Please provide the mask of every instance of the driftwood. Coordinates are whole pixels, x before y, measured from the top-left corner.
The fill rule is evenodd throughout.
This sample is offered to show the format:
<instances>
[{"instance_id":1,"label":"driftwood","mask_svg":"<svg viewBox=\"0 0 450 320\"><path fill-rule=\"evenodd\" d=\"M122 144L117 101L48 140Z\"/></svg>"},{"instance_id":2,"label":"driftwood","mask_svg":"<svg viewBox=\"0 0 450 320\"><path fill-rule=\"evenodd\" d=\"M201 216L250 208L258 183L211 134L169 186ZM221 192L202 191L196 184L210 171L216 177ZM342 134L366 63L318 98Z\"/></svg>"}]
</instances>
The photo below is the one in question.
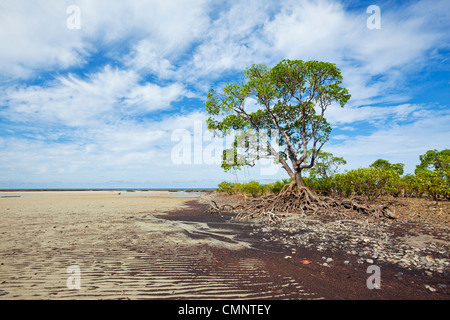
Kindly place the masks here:
<instances>
[{"instance_id":1,"label":"driftwood","mask_svg":"<svg viewBox=\"0 0 450 320\"><path fill-rule=\"evenodd\" d=\"M209 212L222 214L231 213L236 213L235 219L240 220L244 220L261 217L267 217L271 223L280 221L283 214L293 214L297 213L302 214L328 214L332 213L345 216L349 213L367 215L376 218L381 218L396 219L395 214L385 205L370 205L361 198L341 199L336 199L326 196L319 195L304 186L296 187L294 183L284 186L279 195L270 195L252 199L248 199L236 205L227 204L220 206L214 201L210 201L210 205Z\"/></svg>"}]
</instances>

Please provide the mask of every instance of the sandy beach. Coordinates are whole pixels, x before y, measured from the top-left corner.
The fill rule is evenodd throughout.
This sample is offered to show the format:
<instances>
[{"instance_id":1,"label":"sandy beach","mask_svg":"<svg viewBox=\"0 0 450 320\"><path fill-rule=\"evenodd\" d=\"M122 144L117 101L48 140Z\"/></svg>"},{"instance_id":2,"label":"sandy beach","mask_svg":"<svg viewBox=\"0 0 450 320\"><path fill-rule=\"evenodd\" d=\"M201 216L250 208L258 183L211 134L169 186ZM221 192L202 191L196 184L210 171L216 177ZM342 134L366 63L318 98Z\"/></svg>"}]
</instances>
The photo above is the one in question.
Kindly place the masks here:
<instances>
[{"instance_id":1,"label":"sandy beach","mask_svg":"<svg viewBox=\"0 0 450 320\"><path fill-rule=\"evenodd\" d=\"M1 213L0 222L0 299L212 299L241 299L309 296L296 281L289 277L277 276L275 280L265 269L263 260L255 257L229 258L225 264L217 259L216 255L248 249L250 245L244 241L235 240L233 232L216 233L202 221L181 221L163 219L170 212L185 212L187 202L198 199L198 193L151 191L122 192L114 191L43 191L39 192L2 192L0 200ZM195 217L197 211L191 210L187 215Z\"/></svg>"},{"instance_id":2,"label":"sandy beach","mask_svg":"<svg viewBox=\"0 0 450 320\"><path fill-rule=\"evenodd\" d=\"M167 237L162 241L157 241L163 232L167 232L170 227L155 223L141 223L137 218L152 214L161 214L177 208L182 208L186 201L195 199L195 195L189 197L184 193L159 191L145 192L121 192L120 196L117 191L62 191L54 192L1 192L0 205L0 299L69 299L74 298L87 299L91 298L111 299L127 297L131 298L142 295L142 291L148 283L135 275L145 261L143 254L139 252L139 245L155 251L172 245L171 241L181 241L184 235ZM68 278L76 273L67 273L69 266L78 266L81 274L81 288L69 290L67 284Z\"/></svg>"},{"instance_id":3,"label":"sandy beach","mask_svg":"<svg viewBox=\"0 0 450 320\"><path fill-rule=\"evenodd\" d=\"M334 221L320 221L309 218L288 220L280 226L268 226L263 223L230 221L230 217L209 214L203 197L198 193L151 191L120 192L114 191L45 191L39 192L0 192L0 299L12 300L31 299L225 299L449 299L448 262L448 229L424 229L422 225L400 224L374 226L365 231L358 225L339 225ZM381 290L370 290L367 286L367 268L371 259L382 269ZM401 264L409 251L423 254L416 269ZM397 255L400 262L388 260ZM378 235L392 235L383 239ZM373 256L377 249L378 259Z\"/></svg>"}]
</instances>

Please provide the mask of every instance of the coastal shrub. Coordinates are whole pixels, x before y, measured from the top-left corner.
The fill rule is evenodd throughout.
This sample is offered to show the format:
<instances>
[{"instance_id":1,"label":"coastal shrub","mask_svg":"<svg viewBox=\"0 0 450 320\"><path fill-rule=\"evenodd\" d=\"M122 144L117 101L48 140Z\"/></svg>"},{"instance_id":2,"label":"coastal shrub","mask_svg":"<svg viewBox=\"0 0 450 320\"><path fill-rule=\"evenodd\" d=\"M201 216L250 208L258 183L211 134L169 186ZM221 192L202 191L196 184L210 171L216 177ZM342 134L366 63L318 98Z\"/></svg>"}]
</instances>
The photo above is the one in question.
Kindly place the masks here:
<instances>
[{"instance_id":1,"label":"coastal shrub","mask_svg":"<svg viewBox=\"0 0 450 320\"><path fill-rule=\"evenodd\" d=\"M336 157L331 153L320 151L316 156L314 166L308 170L309 177L304 179L305 186L313 190L318 193L326 195L332 194L334 190L335 182L334 178L338 171L340 167L348 163L341 157ZM310 161L310 153L308 153L308 161Z\"/></svg>"},{"instance_id":2,"label":"coastal shrub","mask_svg":"<svg viewBox=\"0 0 450 320\"><path fill-rule=\"evenodd\" d=\"M419 190L424 192L430 197L437 203L440 198L450 198L450 185L448 181L442 173L438 170L433 171L429 170L422 170L417 173L416 177L419 183L420 188Z\"/></svg>"},{"instance_id":3,"label":"coastal shrub","mask_svg":"<svg viewBox=\"0 0 450 320\"><path fill-rule=\"evenodd\" d=\"M441 198L450 199L450 149L446 149L441 151L433 150L429 150L424 154L419 156L421 163L416 166L415 173L419 188L419 190L423 192L437 202Z\"/></svg>"},{"instance_id":4,"label":"coastal shrub","mask_svg":"<svg viewBox=\"0 0 450 320\"><path fill-rule=\"evenodd\" d=\"M276 195L279 194L282 189L285 185L290 183L293 180L291 179L284 179L280 181L276 181L272 183L270 183L265 185L267 191L268 191Z\"/></svg>"},{"instance_id":5,"label":"coastal shrub","mask_svg":"<svg viewBox=\"0 0 450 320\"><path fill-rule=\"evenodd\" d=\"M330 183L331 187L331 192L333 195L337 195L341 197L348 197L354 194L354 188L351 179L347 173L343 173L341 174L337 174L335 175Z\"/></svg>"},{"instance_id":6,"label":"coastal shrub","mask_svg":"<svg viewBox=\"0 0 450 320\"><path fill-rule=\"evenodd\" d=\"M400 163L392 164L388 161L383 159L379 159L377 160L368 167L373 168L378 168L384 170L393 170L399 174L400 176L403 174L404 170L404 164Z\"/></svg>"},{"instance_id":7,"label":"coastal shrub","mask_svg":"<svg viewBox=\"0 0 450 320\"><path fill-rule=\"evenodd\" d=\"M244 194L253 196L254 197L260 196L264 194L266 189L265 186L266 185L261 185L259 182L255 181L249 181L251 182L243 183L240 185L240 189Z\"/></svg>"},{"instance_id":8,"label":"coastal shrub","mask_svg":"<svg viewBox=\"0 0 450 320\"><path fill-rule=\"evenodd\" d=\"M218 184L217 192L223 192L229 194L244 193L244 194L256 197L266 194L268 192L275 194L279 194L283 187L291 182L291 179L282 179L281 181L277 181L270 183L266 184L262 184L256 181L251 181L244 183L236 183L225 181Z\"/></svg>"},{"instance_id":9,"label":"coastal shrub","mask_svg":"<svg viewBox=\"0 0 450 320\"><path fill-rule=\"evenodd\" d=\"M401 195L405 197L418 197L427 196L436 201L445 199L450 200L450 148L441 151L431 150L420 156L420 164L416 166L415 174L407 174L402 177L404 165L400 163L392 164L388 160L378 159L367 168L361 168L347 171L343 173L335 173L338 165L346 164L342 158L335 158L326 153L322 154L323 165L311 171L309 177L303 177L305 186L321 194L341 197L362 196L371 201L381 196L390 195L396 197ZM268 192L277 195L285 185L290 183L293 179L285 179L266 184L261 184L255 180L245 183L233 183L224 181L219 184L217 191L230 194L241 193L255 197L263 195Z\"/></svg>"},{"instance_id":10,"label":"coastal shrub","mask_svg":"<svg viewBox=\"0 0 450 320\"><path fill-rule=\"evenodd\" d=\"M401 190L400 185L400 176L396 170L390 169L384 169L376 167L374 168L361 168L348 171L342 174L338 174L334 177L334 181L330 181L330 186L336 194L346 197L354 195L367 197L370 200L374 200L380 196L389 194L397 197Z\"/></svg>"},{"instance_id":11,"label":"coastal shrub","mask_svg":"<svg viewBox=\"0 0 450 320\"><path fill-rule=\"evenodd\" d=\"M336 157L331 153L326 152L322 151L319 151L315 159L315 162L313 167L309 169L309 175L311 179L317 180L316 179L321 181L327 178L333 177L338 171L341 166L347 163L342 157ZM310 157L310 153L308 153L308 157ZM307 159L310 160L310 158Z\"/></svg>"},{"instance_id":12,"label":"coastal shrub","mask_svg":"<svg viewBox=\"0 0 450 320\"><path fill-rule=\"evenodd\" d=\"M401 189L401 192L404 197L419 197L423 195L424 191L420 184L420 182L415 175L411 174L408 174L400 178L399 188Z\"/></svg>"},{"instance_id":13,"label":"coastal shrub","mask_svg":"<svg viewBox=\"0 0 450 320\"><path fill-rule=\"evenodd\" d=\"M335 185L335 176L329 177L322 177L318 178L318 177L313 176L311 177L306 177L304 178L305 186L312 190L313 190L318 193L326 195L328 194L332 194L334 190L333 186Z\"/></svg>"},{"instance_id":14,"label":"coastal shrub","mask_svg":"<svg viewBox=\"0 0 450 320\"><path fill-rule=\"evenodd\" d=\"M236 183L234 183L226 181L223 181L218 184L217 192L224 192L230 195L236 192Z\"/></svg>"}]
</instances>

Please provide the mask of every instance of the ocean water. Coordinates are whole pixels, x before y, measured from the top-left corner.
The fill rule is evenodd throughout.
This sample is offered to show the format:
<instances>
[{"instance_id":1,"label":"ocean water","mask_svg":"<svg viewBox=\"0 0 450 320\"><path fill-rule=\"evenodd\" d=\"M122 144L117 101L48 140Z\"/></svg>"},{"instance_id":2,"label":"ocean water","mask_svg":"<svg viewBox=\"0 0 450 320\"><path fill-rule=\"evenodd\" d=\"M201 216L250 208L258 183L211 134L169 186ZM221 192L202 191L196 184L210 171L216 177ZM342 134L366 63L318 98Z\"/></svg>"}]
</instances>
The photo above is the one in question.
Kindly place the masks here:
<instances>
[{"instance_id":1,"label":"ocean water","mask_svg":"<svg viewBox=\"0 0 450 320\"><path fill-rule=\"evenodd\" d=\"M111 191L116 192L122 196L127 196L131 195L144 196L164 195L176 197L199 197L207 193L215 190L215 188L191 189L193 188L147 188L131 189L127 188L125 189L116 188L112 189L22 189L4 190L0 190L0 198L15 197L45 197L64 196L65 194L58 192L68 192L72 191L76 192L81 191ZM13 193L16 192L22 192L19 196ZM151 193L157 190L159 194ZM30 192L30 194L24 194L23 192L27 193ZM47 192L45 193L39 193L41 192Z\"/></svg>"}]
</instances>

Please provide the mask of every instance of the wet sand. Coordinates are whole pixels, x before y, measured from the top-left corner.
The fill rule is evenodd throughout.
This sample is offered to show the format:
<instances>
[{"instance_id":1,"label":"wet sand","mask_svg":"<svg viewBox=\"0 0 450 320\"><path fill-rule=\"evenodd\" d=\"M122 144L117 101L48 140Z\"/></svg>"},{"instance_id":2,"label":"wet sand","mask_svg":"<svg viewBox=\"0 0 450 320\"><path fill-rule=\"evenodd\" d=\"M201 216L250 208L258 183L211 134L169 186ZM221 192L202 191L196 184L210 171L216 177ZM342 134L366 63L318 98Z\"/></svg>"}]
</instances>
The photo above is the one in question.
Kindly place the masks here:
<instances>
[{"instance_id":1,"label":"wet sand","mask_svg":"<svg viewBox=\"0 0 450 320\"><path fill-rule=\"evenodd\" d=\"M0 299L7 299L243 299L298 298L302 293L307 299L311 296L289 276L274 276L266 270L264 260L256 256L246 255L234 260L215 257L228 252L243 252L251 247L246 241L234 240L234 233L208 227L205 221L187 221L183 219L166 219L170 217L177 218L179 212L195 218L200 209L202 217L218 218L204 213L205 206L188 206L186 202L198 199L196 194L157 192L118 193L113 191L74 192L26 192L2 193L0 200Z\"/></svg>"},{"instance_id":2,"label":"wet sand","mask_svg":"<svg viewBox=\"0 0 450 320\"><path fill-rule=\"evenodd\" d=\"M146 277L141 278L138 274L145 274L146 267L152 267L151 253L172 249L176 242L182 240L174 236L164 236L172 228L158 224L146 224L134 219L144 215L159 214L184 206L186 202L195 198L189 198L183 193L153 192L124 192L120 195L115 191L96 191L60 192L2 192L0 203L0 299L114 299L127 297L132 298L141 297L148 285L159 281L154 279L148 282ZM69 266L78 266L81 273L81 289L68 289L67 280L72 274L66 272ZM143 252L140 247L150 251Z\"/></svg>"},{"instance_id":3,"label":"wet sand","mask_svg":"<svg viewBox=\"0 0 450 320\"><path fill-rule=\"evenodd\" d=\"M382 265L382 289L372 290L367 289L367 265L343 264L342 261L352 259L341 252L333 268L324 267L318 263L326 253L297 248L294 253L280 244L264 242L261 237L249 235L258 225L254 223L231 221L229 217L207 214L207 206L199 202L197 197L181 193L153 192L118 193L113 191L94 191L90 192L10 193L1 195L16 196L0 198L0 298L12 300L25 299L257 299L449 299L448 289L432 293L423 284L449 283L444 276L431 278L420 272L409 271L394 265ZM79 288L74 288L73 279L79 269ZM403 275L399 281L399 271Z\"/></svg>"}]
</instances>

